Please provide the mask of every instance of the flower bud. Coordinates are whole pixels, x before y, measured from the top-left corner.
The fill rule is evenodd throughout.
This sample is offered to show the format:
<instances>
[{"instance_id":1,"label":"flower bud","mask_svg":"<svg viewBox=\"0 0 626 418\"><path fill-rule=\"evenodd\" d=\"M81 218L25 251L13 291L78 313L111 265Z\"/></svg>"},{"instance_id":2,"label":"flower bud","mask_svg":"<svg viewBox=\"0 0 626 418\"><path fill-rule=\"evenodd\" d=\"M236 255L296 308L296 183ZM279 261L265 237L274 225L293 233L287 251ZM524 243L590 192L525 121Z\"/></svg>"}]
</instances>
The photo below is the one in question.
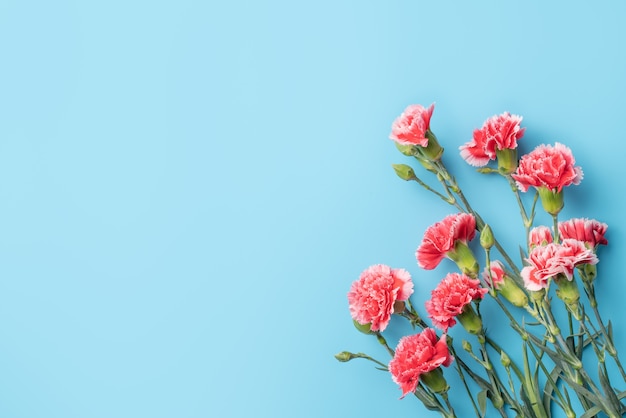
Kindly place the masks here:
<instances>
[{"instance_id":1,"label":"flower bud","mask_svg":"<svg viewBox=\"0 0 626 418\"><path fill-rule=\"evenodd\" d=\"M500 360L502 365L506 368L510 367L511 361L509 357L504 351L501 351L501 356Z\"/></svg>"},{"instance_id":2,"label":"flower bud","mask_svg":"<svg viewBox=\"0 0 626 418\"><path fill-rule=\"evenodd\" d=\"M420 375L420 378L424 384L430 388L433 392L438 393L444 393L448 391L449 387L445 378L444 378L442 369L439 367L428 372Z\"/></svg>"},{"instance_id":3,"label":"flower bud","mask_svg":"<svg viewBox=\"0 0 626 418\"><path fill-rule=\"evenodd\" d=\"M546 188L545 185L537 188L544 210L548 213L552 215L556 215L560 212L564 205L563 191L558 191Z\"/></svg>"},{"instance_id":4,"label":"flower bud","mask_svg":"<svg viewBox=\"0 0 626 418\"><path fill-rule=\"evenodd\" d=\"M483 228L480 235L480 245L485 249L490 249L495 244L495 240L493 234L493 233L489 225L486 224Z\"/></svg>"},{"instance_id":5,"label":"flower bud","mask_svg":"<svg viewBox=\"0 0 626 418\"><path fill-rule=\"evenodd\" d=\"M468 353L473 351L473 350L472 346L470 342L466 340L463 340L462 343L462 348Z\"/></svg>"},{"instance_id":6,"label":"flower bud","mask_svg":"<svg viewBox=\"0 0 626 418\"><path fill-rule=\"evenodd\" d=\"M355 356L354 354L347 351L343 351L335 355L335 357L338 361L343 362L347 362L355 358Z\"/></svg>"},{"instance_id":7,"label":"flower bud","mask_svg":"<svg viewBox=\"0 0 626 418\"><path fill-rule=\"evenodd\" d=\"M456 317L468 333L475 334L479 334L482 329L482 322L480 318L476 313L473 308L471 304L468 304L463 307L463 311L458 315Z\"/></svg>"},{"instance_id":8,"label":"flower bud","mask_svg":"<svg viewBox=\"0 0 626 418\"><path fill-rule=\"evenodd\" d=\"M394 169L397 176L406 181L416 180L417 178L414 171L410 166L403 164L392 164L393 169Z\"/></svg>"},{"instance_id":9,"label":"flower bud","mask_svg":"<svg viewBox=\"0 0 626 418\"><path fill-rule=\"evenodd\" d=\"M363 324L362 324L355 320L353 320L353 323L356 329L361 332L365 334L373 334L373 332L371 330L371 323Z\"/></svg>"}]
</instances>

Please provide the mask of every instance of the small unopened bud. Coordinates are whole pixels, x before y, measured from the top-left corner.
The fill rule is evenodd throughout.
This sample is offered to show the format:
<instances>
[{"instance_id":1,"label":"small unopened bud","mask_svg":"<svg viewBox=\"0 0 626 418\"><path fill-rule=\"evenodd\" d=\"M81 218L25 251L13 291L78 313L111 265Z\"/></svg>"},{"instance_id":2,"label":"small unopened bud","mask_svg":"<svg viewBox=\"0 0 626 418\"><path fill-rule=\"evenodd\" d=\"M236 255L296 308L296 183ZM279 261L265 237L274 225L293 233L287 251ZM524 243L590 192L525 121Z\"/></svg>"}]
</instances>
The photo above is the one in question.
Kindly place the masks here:
<instances>
[{"instance_id":1,"label":"small unopened bud","mask_svg":"<svg viewBox=\"0 0 626 418\"><path fill-rule=\"evenodd\" d=\"M406 181L416 180L417 178L414 171L410 166L403 164L392 164L393 169L394 169L397 176Z\"/></svg>"},{"instance_id":2,"label":"small unopened bud","mask_svg":"<svg viewBox=\"0 0 626 418\"><path fill-rule=\"evenodd\" d=\"M502 351L500 360L502 365L506 368L510 367L511 361L509 357L504 351Z\"/></svg>"},{"instance_id":3,"label":"small unopened bud","mask_svg":"<svg viewBox=\"0 0 626 418\"><path fill-rule=\"evenodd\" d=\"M347 362L355 358L355 356L354 354L347 351L343 351L335 355L335 357L338 361L343 362Z\"/></svg>"},{"instance_id":4,"label":"small unopened bud","mask_svg":"<svg viewBox=\"0 0 626 418\"><path fill-rule=\"evenodd\" d=\"M469 341L465 340L463 340L462 343L462 348L467 352L472 352L473 349L471 344Z\"/></svg>"},{"instance_id":5,"label":"small unopened bud","mask_svg":"<svg viewBox=\"0 0 626 418\"><path fill-rule=\"evenodd\" d=\"M482 230L480 236L480 242L481 246L485 249L490 249L495 244L495 240L493 234L493 233L489 225L486 224Z\"/></svg>"}]
</instances>

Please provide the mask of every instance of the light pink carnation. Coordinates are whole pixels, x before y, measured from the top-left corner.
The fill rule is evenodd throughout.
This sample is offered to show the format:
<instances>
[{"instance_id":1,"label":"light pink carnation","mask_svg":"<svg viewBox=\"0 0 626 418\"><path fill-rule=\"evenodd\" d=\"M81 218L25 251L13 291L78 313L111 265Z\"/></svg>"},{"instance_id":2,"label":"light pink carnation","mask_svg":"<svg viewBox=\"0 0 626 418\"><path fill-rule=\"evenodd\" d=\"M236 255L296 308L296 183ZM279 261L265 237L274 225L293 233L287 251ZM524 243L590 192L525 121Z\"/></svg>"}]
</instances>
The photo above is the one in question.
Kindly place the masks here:
<instances>
[{"instance_id":1,"label":"light pink carnation","mask_svg":"<svg viewBox=\"0 0 626 418\"><path fill-rule=\"evenodd\" d=\"M418 145L424 147L428 147L428 138L426 138L426 133L429 129L430 125L430 121L434 108L434 104L425 109L422 105L415 104L407 107L403 113L393 122L390 138L400 144L407 145Z\"/></svg>"},{"instance_id":2,"label":"light pink carnation","mask_svg":"<svg viewBox=\"0 0 626 418\"><path fill-rule=\"evenodd\" d=\"M462 213L448 215L443 220L432 225L425 232L422 242L416 252L416 258L420 267L428 270L434 269L447 254L450 251L454 250L455 242L460 241L466 244L469 241L475 236L475 219L472 214Z\"/></svg>"},{"instance_id":3,"label":"light pink carnation","mask_svg":"<svg viewBox=\"0 0 626 418\"><path fill-rule=\"evenodd\" d=\"M485 121L481 129L474 130L472 141L465 144L460 147L461 155L470 165L477 166L484 166L491 160L496 160L496 150L511 149L516 149L518 140L523 136L525 129L520 127L522 117L506 112L502 114L493 116Z\"/></svg>"},{"instance_id":4,"label":"light pink carnation","mask_svg":"<svg viewBox=\"0 0 626 418\"><path fill-rule=\"evenodd\" d=\"M521 191L526 192L530 186L537 188L544 187L552 191L560 192L563 187L573 184L578 185L583 178L583 174L582 170L579 166L575 166L575 160L570 149L563 144L557 143L553 147L549 145L541 145L536 148L530 153L522 157L516 172L512 176Z\"/></svg>"},{"instance_id":5,"label":"light pink carnation","mask_svg":"<svg viewBox=\"0 0 626 418\"><path fill-rule=\"evenodd\" d=\"M558 227L560 236L564 239L573 239L584 242L588 247L594 249L599 245L607 245L608 241L604 236L608 227L608 225L593 219L579 218L575 218L567 221L559 222Z\"/></svg>"},{"instance_id":6,"label":"light pink carnation","mask_svg":"<svg viewBox=\"0 0 626 418\"><path fill-rule=\"evenodd\" d=\"M483 280L492 287L497 289L504 281L505 271L503 266L501 262L496 260L490 262L490 267L488 270L486 267L482 274Z\"/></svg>"},{"instance_id":7,"label":"light pink carnation","mask_svg":"<svg viewBox=\"0 0 626 418\"><path fill-rule=\"evenodd\" d=\"M438 340L435 330L431 328L426 328L421 333L401 338L396 348L394 357L389 363L389 368L393 381L401 387L403 397L415 391L419 382L420 375L427 373L441 366L449 366L454 359L450 354L447 344L445 334Z\"/></svg>"},{"instance_id":8,"label":"light pink carnation","mask_svg":"<svg viewBox=\"0 0 626 418\"><path fill-rule=\"evenodd\" d=\"M551 229L545 226L539 226L532 229L529 233L529 245L531 249L536 246L546 245L553 242L553 238Z\"/></svg>"},{"instance_id":9,"label":"light pink carnation","mask_svg":"<svg viewBox=\"0 0 626 418\"><path fill-rule=\"evenodd\" d=\"M387 326L394 311L393 309L395 301L406 301L413 292L413 285L410 274L406 270L400 269L393 269L388 266L380 264L370 267L361 273L360 278L353 283L348 293L349 307L352 318L362 325L371 324L371 331L383 331Z\"/></svg>"},{"instance_id":10,"label":"light pink carnation","mask_svg":"<svg viewBox=\"0 0 626 418\"><path fill-rule=\"evenodd\" d=\"M592 250L585 247L583 242L572 239L564 239L560 244L552 243L542 246L538 246L532 249L526 260L529 264L522 269L521 273L525 286L528 290L535 291L547 288L549 284L549 280L560 274L571 281L573 277L574 268L579 265L584 264L596 264L599 260Z\"/></svg>"},{"instance_id":11,"label":"light pink carnation","mask_svg":"<svg viewBox=\"0 0 626 418\"><path fill-rule=\"evenodd\" d=\"M457 323L454 317L462 313L464 307L474 300L481 299L489 290L481 287L479 280L473 279L464 274L454 273L449 273L431 293L431 299L425 302L426 309L434 325L445 331Z\"/></svg>"}]
</instances>

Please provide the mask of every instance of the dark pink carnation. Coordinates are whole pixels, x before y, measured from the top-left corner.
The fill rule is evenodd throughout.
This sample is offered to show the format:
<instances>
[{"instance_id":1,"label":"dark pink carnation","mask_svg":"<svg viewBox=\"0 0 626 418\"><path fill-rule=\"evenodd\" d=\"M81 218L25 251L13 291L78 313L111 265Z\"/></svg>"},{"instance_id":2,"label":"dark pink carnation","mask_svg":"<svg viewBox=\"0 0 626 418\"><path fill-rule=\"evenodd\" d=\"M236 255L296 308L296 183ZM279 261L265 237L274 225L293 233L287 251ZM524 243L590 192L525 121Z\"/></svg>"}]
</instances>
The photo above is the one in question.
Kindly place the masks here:
<instances>
[{"instance_id":1,"label":"dark pink carnation","mask_svg":"<svg viewBox=\"0 0 626 418\"><path fill-rule=\"evenodd\" d=\"M416 252L416 258L420 267L428 270L434 269L446 255L450 251L454 250L455 242L460 241L466 244L469 241L475 236L475 219L473 215L465 213L459 213L447 216L443 220L432 225L425 232L422 242Z\"/></svg>"},{"instance_id":2,"label":"dark pink carnation","mask_svg":"<svg viewBox=\"0 0 626 418\"><path fill-rule=\"evenodd\" d=\"M545 226L539 226L532 229L529 234L529 245L531 249L536 246L545 245L553 242L553 238L551 229Z\"/></svg>"},{"instance_id":3,"label":"dark pink carnation","mask_svg":"<svg viewBox=\"0 0 626 418\"><path fill-rule=\"evenodd\" d=\"M501 262L496 260L490 262L490 268L483 271L482 276L483 280L490 286L497 289L504 281L505 271L503 266Z\"/></svg>"},{"instance_id":4,"label":"dark pink carnation","mask_svg":"<svg viewBox=\"0 0 626 418\"><path fill-rule=\"evenodd\" d=\"M483 298L488 289L480 287L480 280L472 279L465 274L455 273L449 273L431 293L431 299L425 302L426 309L434 325L445 331L457 323L454 318L462 312L464 307L469 304L474 300Z\"/></svg>"},{"instance_id":5,"label":"dark pink carnation","mask_svg":"<svg viewBox=\"0 0 626 418\"><path fill-rule=\"evenodd\" d=\"M394 357L389 363L389 368L393 381L401 387L403 397L415 391L419 381L420 375L427 373L441 366L449 366L454 359L450 354L447 344L445 333L439 340L434 329L426 328L421 333L401 338L396 348Z\"/></svg>"},{"instance_id":6,"label":"dark pink carnation","mask_svg":"<svg viewBox=\"0 0 626 418\"><path fill-rule=\"evenodd\" d=\"M371 324L371 331L381 331L386 328L394 311L393 309L395 301L406 301L413 292L413 285L410 274L406 270L400 269L393 269L388 266L380 264L370 267L361 273L360 278L353 283L348 293L349 307L352 318L362 325Z\"/></svg>"},{"instance_id":7,"label":"dark pink carnation","mask_svg":"<svg viewBox=\"0 0 626 418\"><path fill-rule=\"evenodd\" d=\"M424 147L428 147L428 138L426 138L426 133L429 129L430 125L430 121L434 108L434 104L425 109L422 105L415 104L407 107L403 113L393 122L390 138L400 144L407 145L418 145Z\"/></svg>"},{"instance_id":8,"label":"dark pink carnation","mask_svg":"<svg viewBox=\"0 0 626 418\"><path fill-rule=\"evenodd\" d=\"M525 129L520 127L522 117L506 112L502 114L493 116L485 121L481 129L474 130L472 141L465 144L460 147L461 155L468 163L474 166L484 166L491 160L496 160L496 150L511 149L516 149L518 140L523 136Z\"/></svg>"},{"instance_id":9,"label":"dark pink carnation","mask_svg":"<svg viewBox=\"0 0 626 418\"><path fill-rule=\"evenodd\" d=\"M578 185L584 176L581 168L575 165L575 160L570 149L563 144L557 143L553 147L549 145L541 145L536 148L530 153L522 157L516 172L512 176L521 191L526 192L530 186L537 188L544 187L552 191L560 192L563 187L573 184Z\"/></svg>"},{"instance_id":10,"label":"dark pink carnation","mask_svg":"<svg viewBox=\"0 0 626 418\"><path fill-rule=\"evenodd\" d=\"M582 264L596 264L599 260L592 250L586 247L583 242L572 239L564 239L560 244L552 243L542 246L538 246L532 249L527 259L528 265L523 268L521 273L525 286L528 290L535 291L547 288L549 284L549 280L560 274L567 278L567 280L572 280L575 267Z\"/></svg>"},{"instance_id":11,"label":"dark pink carnation","mask_svg":"<svg viewBox=\"0 0 626 418\"><path fill-rule=\"evenodd\" d=\"M608 225L593 219L579 218L575 218L567 221L559 222L558 227L560 236L564 239L573 239L584 242L588 247L593 249L599 245L606 245L609 243L605 237L605 235Z\"/></svg>"}]
</instances>

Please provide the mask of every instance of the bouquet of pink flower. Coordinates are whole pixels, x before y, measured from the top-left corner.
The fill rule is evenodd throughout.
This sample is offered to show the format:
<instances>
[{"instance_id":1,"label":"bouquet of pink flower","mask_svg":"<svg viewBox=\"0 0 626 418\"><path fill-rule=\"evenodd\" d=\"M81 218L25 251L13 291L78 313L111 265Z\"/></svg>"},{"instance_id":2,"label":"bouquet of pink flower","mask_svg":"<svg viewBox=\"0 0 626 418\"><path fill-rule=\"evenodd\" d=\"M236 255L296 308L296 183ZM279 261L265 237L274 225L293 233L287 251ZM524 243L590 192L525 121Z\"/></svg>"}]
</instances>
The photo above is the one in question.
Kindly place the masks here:
<instances>
[{"instance_id":1,"label":"bouquet of pink flower","mask_svg":"<svg viewBox=\"0 0 626 418\"><path fill-rule=\"evenodd\" d=\"M550 418L554 409L559 409L568 417L577 417L576 411L582 411L582 418L599 416L619 417L626 413L626 407L621 401L626 395L615 386L626 384L626 375L614 343L611 325L601 317L594 287L598 246L607 244L607 225L594 219L580 218L559 220L559 214L564 206L564 188L581 182L583 175L569 148L562 144L540 145L528 154L518 157L518 141L523 137L522 118L507 112L490 118L474 132L472 140L460 147L460 156L482 174L497 174L507 182L519 207L525 232L519 264L504 250L490 227L474 208L442 160L443 150L430 127L434 106L411 105L393 122L390 136L401 153L416 160L438 185L433 187L419 177L411 166L399 163L392 167L401 179L415 182L454 207L457 211L428 227L415 254L419 268L433 270L445 259L451 260L459 270L447 273L424 304L431 326L418 313L411 301L414 287L408 270L378 264L368 267L352 285L348 293L349 310L357 330L374 336L391 356L387 363L362 353L342 352L334 356L341 362L363 357L391 374L391 378L401 389L403 398L412 393L429 409L449 418L457 415L448 397L449 385L443 369L454 368L464 386L477 417L484 417L488 409L488 400L501 417ZM480 302L491 297L520 340L522 359L514 359L486 330L485 320L480 311ZM389 345L383 333L390 324L392 314L405 318L415 332L399 339L394 349ZM478 350L467 340L462 341L461 352L448 332L459 323L477 344ZM552 225L535 225L538 200ZM587 370L585 359L594 355L598 370ZM610 373L608 363L615 366L621 376L620 383ZM534 191L532 203L521 194ZM471 243L477 236L480 244Z\"/></svg>"}]
</instances>

